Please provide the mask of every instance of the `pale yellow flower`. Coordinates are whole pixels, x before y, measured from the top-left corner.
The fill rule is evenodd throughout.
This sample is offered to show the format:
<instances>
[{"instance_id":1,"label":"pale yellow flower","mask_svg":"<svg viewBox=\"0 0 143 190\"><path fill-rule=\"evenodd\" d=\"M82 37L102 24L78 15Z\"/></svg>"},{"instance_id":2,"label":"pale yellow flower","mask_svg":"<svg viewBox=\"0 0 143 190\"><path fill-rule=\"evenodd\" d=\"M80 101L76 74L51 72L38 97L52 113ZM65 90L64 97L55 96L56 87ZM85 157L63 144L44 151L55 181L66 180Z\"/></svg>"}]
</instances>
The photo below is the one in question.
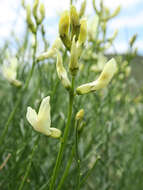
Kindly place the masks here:
<instances>
[{"instance_id":1,"label":"pale yellow flower","mask_svg":"<svg viewBox=\"0 0 143 190\"><path fill-rule=\"evenodd\" d=\"M16 86L21 86L22 84L21 82L16 79L17 75L17 72L18 62L16 58L12 58L9 65L3 65L2 70L3 75L5 78L6 79L12 84Z\"/></svg>"},{"instance_id":2,"label":"pale yellow flower","mask_svg":"<svg viewBox=\"0 0 143 190\"><path fill-rule=\"evenodd\" d=\"M57 50L56 49L57 53L57 60L56 67L58 76L62 83L65 88L69 89L71 86L71 84L68 78L66 69L64 68L63 63L62 57L59 51Z\"/></svg>"},{"instance_id":3,"label":"pale yellow flower","mask_svg":"<svg viewBox=\"0 0 143 190\"><path fill-rule=\"evenodd\" d=\"M62 41L61 41L60 37L57 37L52 46L48 51L44 52L40 55L37 57L37 61L41 61L49 58L54 58L56 55L56 49L62 49L63 47Z\"/></svg>"},{"instance_id":4,"label":"pale yellow flower","mask_svg":"<svg viewBox=\"0 0 143 190\"><path fill-rule=\"evenodd\" d=\"M84 84L80 86L76 89L76 93L79 94L84 94L94 91L101 89L107 86L108 84L111 80L113 76L116 71L117 68L115 59L112 58L111 60L107 62L103 70L98 79L92 82Z\"/></svg>"},{"instance_id":5,"label":"pale yellow flower","mask_svg":"<svg viewBox=\"0 0 143 190\"><path fill-rule=\"evenodd\" d=\"M59 32L60 36L62 36L66 35L67 36L69 32L70 26L70 18L69 11L64 11L61 16L59 23Z\"/></svg>"},{"instance_id":6,"label":"pale yellow flower","mask_svg":"<svg viewBox=\"0 0 143 190\"><path fill-rule=\"evenodd\" d=\"M84 18L80 20L80 31L78 39L78 43L81 44L85 42L87 37L87 20L88 19Z\"/></svg>"},{"instance_id":7,"label":"pale yellow flower","mask_svg":"<svg viewBox=\"0 0 143 190\"><path fill-rule=\"evenodd\" d=\"M51 122L50 109L50 105L49 100L50 102L50 96L48 96L44 98L41 103L38 114L37 114L35 110L30 107L27 108L27 112L26 117L29 122L35 130L48 136L50 136L54 138L59 138L61 135L61 131L59 129L55 128L51 128Z\"/></svg>"}]
</instances>

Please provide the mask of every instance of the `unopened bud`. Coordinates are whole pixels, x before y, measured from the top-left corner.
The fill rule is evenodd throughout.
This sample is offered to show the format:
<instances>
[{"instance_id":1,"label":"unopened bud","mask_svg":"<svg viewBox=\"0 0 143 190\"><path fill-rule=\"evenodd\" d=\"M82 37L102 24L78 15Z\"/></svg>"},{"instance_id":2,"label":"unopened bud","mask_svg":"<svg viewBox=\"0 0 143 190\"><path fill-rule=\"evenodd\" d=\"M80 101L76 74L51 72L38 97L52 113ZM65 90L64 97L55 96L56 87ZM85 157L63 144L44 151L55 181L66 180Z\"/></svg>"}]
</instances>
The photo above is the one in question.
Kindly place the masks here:
<instances>
[{"instance_id":1,"label":"unopened bud","mask_svg":"<svg viewBox=\"0 0 143 190\"><path fill-rule=\"evenodd\" d=\"M25 5L25 0L21 0L21 4L23 7L23 8L27 7Z\"/></svg>"},{"instance_id":2,"label":"unopened bud","mask_svg":"<svg viewBox=\"0 0 143 190\"><path fill-rule=\"evenodd\" d=\"M115 39L118 34L118 30L114 30L116 31L114 32L112 38L111 36L110 41L113 41Z\"/></svg>"},{"instance_id":3,"label":"unopened bud","mask_svg":"<svg viewBox=\"0 0 143 190\"><path fill-rule=\"evenodd\" d=\"M68 78L67 73L63 65L62 57L59 51L57 49L57 61L56 65L57 71L58 76L62 83L65 88L68 89L71 87L71 84Z\"/></svg>"},{"instance_id":4,"label":"unopened bud","mask_svg":"<svg viewBox=\"0 0 143 190\"><path fill-rule=\"evenodd\" d=\"M84 17L84 19L81 19L80 22L80 31L78 39L78 43L81 44L85 42L87 37L87 21Z\"/></svg>"},{"instance_id":5,"label":"unopened bud","mask_svg":"<svg viewBox=\"0 0 143 190\"><path fill-rule=\"evenodd\" d=\"M73 26L75 26L79 25L79 16L75 7L75 6L72 5L70 9L70 21Z\"/></svg>"},{"instance_id":6,"label":"unopened bud","mask_svg":"<svg viewBox=\"0 0 143 190\"><path fill-rule=\"evenodd\" d=\"M84 116L84 109L80 109L77 113L76 116L76 120L82 120Z\"/></svg>"},{"instance_id":7,"label":"unopened bud","mask_svg":"<svg viewBox=\"0 0 143 190\"><path fill-rule=\"evenodd\" d=\"M72 41L71 52L70 62L69 67L70 71L73 76L76 75L77 72L79 67L78 64L78 50L77 43L75 41L75 36L74 36Z\"/></svg>"},{"instance_id":8,"label":"unopened bud","mask_svg":"<svg viewBox=\"0 0 143 190\"><path fill-rule=\"evenodd\" d=\"M84 0L81 6L79 14L79 18L80 18L84 15L86 7L86 0Z\"/></svg>"},{"instance_id":9,"label":"unopened bud","mask_svg":"<svg viewBox=\"0 0 143 190\"><path fill-rule=\"evenodd\" d=\"M60 37L63 43L68 50L70 50L71 46L71 42L69 36L70 21L69 11L68 13L68 11L64 11L61 16L59 23L59 31Z\"/></svg>"},{"instance_id":10,"label":"unopened bud","mask_svg":"<svg viewBox=\"0 0 143 190\"><path fill-rule=\"evenodd\" d=\"M106 16L107 18L110 14L110 12L109 8L105 7L104 8Z\"/></svg>"},{"instance_id":11,"label":"unopened bud","mask_svg":"<svg viewBox=\"0 0 143 190\"><path fill-rule=\"evenodd\" d=\"M76 36L76 41L78 38L80 28L79 17L79 16L75 7L75 6L72 5L70 11L70 21L71 25L72 37L72 39L75 34Z\"/></svg>"},{"instance_id":12,"label":"unopened bud","mask_svg":"<svg viewBox=\"0 0 143 190\"><path fill-rule=\"evenodd\" d=\"M32 12L33 10L33 15L36 21L38 20L38 10L39 0L35 0L34 3L33 8Z\"/></svg>"},{"instance_id":13,"label":"unopened bud","mask_svg":"<svg viewBox=\"0 0 143 190\"><path fill-rule=\"evenodd\" d=\"M33 33L37 32L36 31L36 28L32 20L31 15L31 9L29 4L26 8L27 17L27 21L29 28L32 32Z\"/></svg>"},{"instance_id":14,"label":"unopened bud","mask_svg":"<svg viewBox=\"0 0 143 190\"><path fill-rule=\"evenodd\" d=\"M40 6L39 10L40 12L41 17L39 19L39 24L41 24L45 17L45 8L43 3L41 3Z\"/></svg>"},{"instance_id":15,"label":"unopened bud","mask_svg":"<svg viewBox=\"0 0 143 190\"><path fill-rule=\"evenodd\" d=\"M129 43L130 43L131 48L136 40L137 36L137 34L134 34L131 38Z\"/></svg>"},{"instance_id":16,"label":"unopened bud","mask_svg":"<svg viewBox=\"0 0 143 190\"><path fill-rule=\"evenodd\" d=\"M112 18L118 15L121 9L121 6L118 6L115 10L111 16L111 18Z\"/></svg>"},{"instance_id":17,"label":"unopened bud","mask_svg":"<svg viewBox=\"0 0 143 190\"><path fill-rule=\"evenodd\" d=\"M60 36L64 36L64 35L68 36L70 24L70 20L69 13L68 11L64 11L61 16L59 23L59 32Z\"/></svg>"}]
</instances>

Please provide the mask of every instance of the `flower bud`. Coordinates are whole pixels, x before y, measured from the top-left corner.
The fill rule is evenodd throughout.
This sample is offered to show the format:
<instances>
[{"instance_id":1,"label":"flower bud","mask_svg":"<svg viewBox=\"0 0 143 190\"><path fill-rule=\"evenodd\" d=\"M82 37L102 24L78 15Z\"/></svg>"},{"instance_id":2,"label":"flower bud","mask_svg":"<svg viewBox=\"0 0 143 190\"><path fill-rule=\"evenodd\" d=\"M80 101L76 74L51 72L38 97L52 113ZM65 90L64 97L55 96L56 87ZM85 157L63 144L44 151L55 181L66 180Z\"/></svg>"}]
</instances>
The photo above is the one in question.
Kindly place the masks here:
<instances>
[{"instance_id":1,"label":"flower bud","mask_svg":"<svg viewBox=\"0 0 143 190\"><path fill-rule=\"evenodd\" d=\"M59 23L59 32L60 36L65 36L63 35L68 36L70 24L70 20L69 13L68 11L64 11L61 16Z\"/></svg>"},{"instance_id":2,"label":"flower bud","mask_svg":"<svg viewBox=\"0 0 143 190\"><path fill-rule=\"evenodd\" d=\"M108 40L112 42L113 40L114 42L114 40L118 34L118 30L115 30L113 34Z\"/></svg>"},{"instance_id":3,"label":"flower bud","mask_svg":"<svg viewBox=\"0 0 143 190\"><path fill-rule=\"evenodd\" d=\"M87 33L87 20L84 18L85 19L81 19L80 22L80 31L78 39L78 43L81 44L85 42L86 41Z\"/></svg>"},{"instance_id":4,"label":"flower bud","mask_svg":"<svg viewBox=\"0 0 143 190\"><path fill-rule=\"evenodd\" d=\"M65 88L68 89L71 87L71 84L68 78L67 73L63 65L62 57L59 51L57 49L57 61L56 65L57 71L58 76L62 83Z\"/></svg>"},{"instance_id":5,"label":"flower bud","mask_svg":"<svg viewBox=\"0 0 143 190\"><path fill-rule=\"evenodd\" d=\"M108 7L104 7L105 15L107 18L110 14L110 11Z\"/></svg>"},{"instance_id":6,"label":"flower bud","mask_svg":"<svg viewBox=\"0 0 143 190\"><path fill-rule=\"evenodd\" d=\"M137 34L134 34L131 38L129 43L130 43L131 48L136 40L137 36Z\"/></svg>"},{"instance_id":7,"label":"flower bud","mask_svg":"<svg viewBox=\"0 0 143 190\"><path fill-rule=\"evenodd\" d=\"M76 36L76 41L78 38L80 28L79 17L79 16L75 7L75 6L72 5L70 11L70 21L71 25L72 39L75 34Z\"/></svg>"},{"instance_id":8,"label":"flower bud","mask_svg":"<svg viewBox=\"0 0 143 190\"><path fill-rule=\"evenodd\" d=\"M79 16L75 7L75 6L72 5L70 9L70 21L72 26L78 26L79 24Z\"/></svg>"},{"instance_id":9,"label":"flower bud","mask_svg":"<svg viewBox=\"0 0 143 190\"><path fill-rule=\"evenodd\" d=\"M80 109L77 113L76 116L76 120L82 120L84 116L84 109Z\"/></svg>"},{"instance_id":10,"label":"flower bud","mask_svg":"<svg viewBox=\"0 0 143 190\"><path fill-rule=\"evenodd\" d=\"M27 23L29 27L29 29L33 32L31 33L36 33L36 28L32 20L31 15L31 9L29 4L26 8L27 19Z\"/></svg>"},{"instance_id":11,"label":"flower bud","mask_svg":"<svg viewBox=\"0 0 143 190\"><path fill-rule=\"evenodd\" d=\"M33 15L36 21L38 20L38 10L39 0L35 0L34 3L33 8L32 12L33 10Z\"/></svg>"},{"instance_id":12,"label":"flower bud","mask_svg":"<svg viewBox=\"0 0 143 190\"><path fill-rule=\"evenodd\" d=\"M79 18L80 18L84 15L86 7L86 0L84 0L81 6L79 14Z\"/></svg>"},{"instance_id":13,"label":"flower bud","mask_svg":"<svg viewBox=\"0 0 143 190\"><path fill-rule=\"evenodd\" d=\"M76 93L79 94L79 95L88 93L94 91L101 89L108 85L108 84L111 80L117 69L116 63L115 59L112 58L111 60L107 62L102 72L97 80L89 83L84 84L80 86L76 89Z\"/></svg>"},{"instance_id":14,"label":"flower bud","mask_svg":"<svg viewBox=\"0 0 143 190\"><path fill-rule=\"evenodd\" d=\"M77 45L75 41L75 36L74 36L72 41L71 52L70 62L69 67L70 71L73 76L76 75L77 72L79 67L78 64L78 49Z\"/></svg>"},{"instance_id":15,"label":"flower bud","mask_svg":"<svg viewBox=\"0 0 143 190\"><path fill-rule=\"evenodd\" d=\"M118 6L115 10L111 16L111 18L112 18L118 15L121 9L121 6Z\"/></svg>"},{"instance_id":16,"label":"flower bud","mask_svg":"<svg viewBox=\"0 0 143 190\"><path fill-rule=\"evenodd\" d=\"M68 11L64 11L61 16L59 23L59 31L60 37L65 46L69 51L71 47L71 42L69 36L70 21L69 13Z\"/></svg>"},{"instance_id":17,"label":"flower bud","mask_svg":"<svg viewBox=\"0 0 143 190\"><path fill-rule=\"evenodd\" d=\"M59 138L61 135L61 130L60 130L56 128L50 128L51 135L50 136L54 138Z\"/></svg>"},{"instance_id":18,"label":"flower bud","mask_svg":"<svg viewBox=\"0 0 143 190\"><path fill-rule=\"evenodd\" d=\"M45 17L45 8L43 3L41 3L39 9L41 17L39 19L39 24L41 24Z\"/></svg>"},{"instance_id":19,"label":"flower bud","mask_svg":"<svg viewBox=\"0 0 143 190\"><path fill-rule=\"evenodd\" d=\"M21 4L23 7L23 8L27 7L25 5L25 0L21 0Z\"/></svg>"}]
</instances>

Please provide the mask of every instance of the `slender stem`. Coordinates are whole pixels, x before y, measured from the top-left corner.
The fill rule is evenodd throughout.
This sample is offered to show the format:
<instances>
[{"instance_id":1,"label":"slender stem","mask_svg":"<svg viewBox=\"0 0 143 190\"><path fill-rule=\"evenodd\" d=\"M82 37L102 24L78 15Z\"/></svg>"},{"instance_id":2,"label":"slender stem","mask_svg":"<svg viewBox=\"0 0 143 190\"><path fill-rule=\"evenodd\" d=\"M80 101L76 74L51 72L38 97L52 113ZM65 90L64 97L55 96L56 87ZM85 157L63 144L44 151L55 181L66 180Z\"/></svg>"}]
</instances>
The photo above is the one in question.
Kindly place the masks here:
<instances>
[{"instance_id":1,"label":"slender stem","mask_svg":"<svg viewBox=\"0 0 143 190\"><path fill-rule=\"evenodd\" d=\"M13 119L16 112L18 108L22 98L23 93L28 87L33 74L34 69L36 62L36 58L37 42L37 32L35 35L35 44L33 52L33 62L32 67L28 75L24 86L19 93L20 93L18 98L12 111L9 116L7 121L2 132L2 135L0 137L0 145L1 145L7 133L8 129L9 126L12 120Z\"/></svg>"},{"instance_id":2,"label":"slender stem","mask_svg":"<svg viewBox=\"0 0 143 190\"><path fill-rule=\"evenodd\" d=\"M73 146L69 159L64 172L59 184L56 190L61 190L61 188L68 174L70 167L71 166L74 155L74 146Z\"/></svg>"},{"instance_id":3,"label":"slender stem","mask_svg":"<svg viewBox=\"0 0 143 190\"><path fill-rule=\"evenodd\" d=\"M80 187L83 186L83 185L91 174L95 167L97 163L100 158L97 158L92 168L89 170L88 171L84 178L82 179L80 183Z\"/></svg>"},{"instance_id":4,"label":"slender stem","mask_svg":"<svg viewBox=\"0 0 143 190\"><path fill-rule=\"evenodd\" d=\"M80 186L80 160L78 150L78 123L79 125L78 121L76 127L76 132L75 145L75 152L76 156L77 168L77 181L76 190L79 190Z\"/></svg>"},{"instance_id":5,"label":"slender stem","mask_svg":"<svg viewBox=\"0 0 143 190\"><path fill-rule=\"evenodd\" d=\"M18 190L22 190L25 182L27 178L31 168L32 160L34 156L36 150L38 146L39 138L41 136L38 135L37 139L35 141L34 146L32 150L32 152L30 156L28 164L23 178L22 182L21 182L19 187Z\"/></svg>"},{"instance_id":6,"label":"slender stem","mask_svg":"<svg viewBox=\"0 0 143 190\"><path fill-rule=\"evenodd\" d=\"M53 172L50 185L50 189L48 190L53 190L54 188L55 183L56 179L57 176L59 171L63 155L65 147L66 146L69 132L70 125L71 121L72 111L74 96L74 76L72 79L72 88L70 92L69 93L69 102L68 113L68 117L66 125L64 132L62 141L61 142L60 147L57 158L55 166Z\"/></svg>"},{"instance_id":7,"label":"slender stem","mask_svg":"<svg viewBox=\"0 0 143 190\"><path fill-rule=\"evenodd\" d=\"M56 190L61 190L61 188L68 174L70 167L72 163L73 158L75 153L75 145L73 141L72 149L67 163L63 174L60 181L58 186ZM76 132L76 129L77 123L75 120L73 127L74 131L73 135L74 134L73 136L75 137L76 135L75 136Z\"/></svg>"}]
</instances>

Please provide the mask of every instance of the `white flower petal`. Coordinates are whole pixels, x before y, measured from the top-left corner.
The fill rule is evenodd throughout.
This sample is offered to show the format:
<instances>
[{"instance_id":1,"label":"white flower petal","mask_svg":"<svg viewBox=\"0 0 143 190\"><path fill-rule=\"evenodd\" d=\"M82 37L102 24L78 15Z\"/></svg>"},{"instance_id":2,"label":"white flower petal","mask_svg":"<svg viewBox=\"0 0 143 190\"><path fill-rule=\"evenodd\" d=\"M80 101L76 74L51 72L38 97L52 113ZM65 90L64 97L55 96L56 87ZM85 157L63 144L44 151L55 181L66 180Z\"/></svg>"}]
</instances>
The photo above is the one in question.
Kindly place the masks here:
<instances>
[{"instance_id":1,"label":"white flower petal","mask_svg":"<svg viewBox=\"0 0 143 190\"><path fill-rule=\"evenodd\" d=\"M104 88L110 81L115 73L117 69L116 62L114 58L113 58L107 62L103 70L98 79L99 84L100 84L98 88L98 89L100 88Z\"/></svg>"},{"instance_id":2,"label":"white flower petal","mask_svg":"<svg viewBox=\"0 0 143 190\"><path fill-rule=\"evenodd\" d=\"M38 127L40 126L42 128L46 128L44 129L48 128L46 129L50 128L51 123L50 112L50 105L49 100L50 102L50 96L48 96L43 99L39 109L38 116Z\"/></svg>"},{"instance_id":3,"label":"white flower petal","mask_svg":"<svg viewBox=\"0 0 143 190\"><path fill-rule=\"evenodd\" d=\"M37 118L37 114L35 110L30 107L29 108L28 106L27 111L26 117L28 121L34 128L35 129L36 128Z\"/></svg>"}]
</instances>

